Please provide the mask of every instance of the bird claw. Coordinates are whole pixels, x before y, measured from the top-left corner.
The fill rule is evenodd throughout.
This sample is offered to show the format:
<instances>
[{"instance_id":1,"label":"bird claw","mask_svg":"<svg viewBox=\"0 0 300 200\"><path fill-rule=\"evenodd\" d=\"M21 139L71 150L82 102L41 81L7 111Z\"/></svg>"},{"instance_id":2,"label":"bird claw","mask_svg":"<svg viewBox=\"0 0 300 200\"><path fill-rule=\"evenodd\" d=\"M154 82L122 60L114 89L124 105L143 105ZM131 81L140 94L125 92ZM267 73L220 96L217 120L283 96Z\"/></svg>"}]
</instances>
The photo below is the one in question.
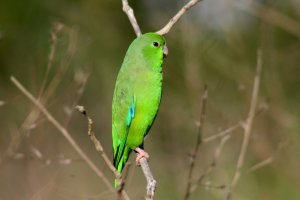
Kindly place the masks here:
<instances>
[{"instance_id":1,"label":"bird claw","mask_svg":"<svg viewBox=\"0 0 300 200\"><path fill-rule=\"evenodd\" d=\"M135 150L137 153L136 161L136 165L140 166L140 159L144 158L143 157L147 159L148 161L149 157L149 154L145 151L142 149L138 147L138 148L135 149Z\"/></svg>"}]
</instances>

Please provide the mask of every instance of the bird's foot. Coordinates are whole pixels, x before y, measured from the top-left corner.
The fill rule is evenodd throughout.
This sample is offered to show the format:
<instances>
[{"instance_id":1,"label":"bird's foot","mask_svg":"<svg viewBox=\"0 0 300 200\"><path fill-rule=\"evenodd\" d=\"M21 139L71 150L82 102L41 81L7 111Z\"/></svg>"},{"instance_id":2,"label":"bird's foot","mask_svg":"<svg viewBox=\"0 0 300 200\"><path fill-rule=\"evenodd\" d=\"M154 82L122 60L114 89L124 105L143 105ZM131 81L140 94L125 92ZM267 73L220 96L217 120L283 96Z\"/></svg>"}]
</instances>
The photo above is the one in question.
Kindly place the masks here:
<instances>
[{"instance_id":1,"label":"bird's foot","mask_svg":"<svg viewBox=\"0 0 300 200\"><path fill-rule=\"evenodd\" d=\"M144 157L145 158L148 160L149 158L149 154L145 151L139 147L138 147L134 150L137 152L136 163L139 167L140 163L140 159Z\"/></svg>"}]
</instances>

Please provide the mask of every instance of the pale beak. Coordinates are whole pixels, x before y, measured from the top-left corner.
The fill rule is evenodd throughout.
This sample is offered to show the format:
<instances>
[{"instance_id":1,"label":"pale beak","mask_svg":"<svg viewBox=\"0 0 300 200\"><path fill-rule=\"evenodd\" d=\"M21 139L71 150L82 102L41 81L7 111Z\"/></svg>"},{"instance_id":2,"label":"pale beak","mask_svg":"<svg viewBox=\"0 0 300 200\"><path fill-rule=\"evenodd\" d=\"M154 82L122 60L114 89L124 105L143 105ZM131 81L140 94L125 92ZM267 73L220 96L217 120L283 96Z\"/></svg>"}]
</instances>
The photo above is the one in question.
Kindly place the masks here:
<instances>
[{"instance_id":1,"label":"pale beak","mask_svg":"<svg viewBox=\"0 0 300 200\"><path fill-rule=\"evenodd\" d=\"M163 48L163 58L166 58L168 54L168 49L166 45L166 43Z\"/></svg>"}]
</instances>

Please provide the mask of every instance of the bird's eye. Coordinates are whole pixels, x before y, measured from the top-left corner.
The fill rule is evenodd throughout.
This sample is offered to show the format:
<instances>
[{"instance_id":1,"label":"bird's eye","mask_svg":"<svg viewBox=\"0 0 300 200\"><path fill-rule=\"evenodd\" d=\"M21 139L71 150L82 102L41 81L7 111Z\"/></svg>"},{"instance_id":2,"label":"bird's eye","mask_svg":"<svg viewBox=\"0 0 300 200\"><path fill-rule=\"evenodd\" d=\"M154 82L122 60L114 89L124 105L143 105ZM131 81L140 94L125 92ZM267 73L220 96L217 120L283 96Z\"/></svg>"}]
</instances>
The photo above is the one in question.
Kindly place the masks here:
<instances>
[{"instance_id":1,"label":"bird's eye","mask_svg":"<svg viewBox=\"0 0 300 200\"><path fill-rule=\"evenodd\" d=\"M155 42L157 41L153 42L153 46L156 47L158 47L160 45L159 42Z\"/></svg>"}]
</instances>

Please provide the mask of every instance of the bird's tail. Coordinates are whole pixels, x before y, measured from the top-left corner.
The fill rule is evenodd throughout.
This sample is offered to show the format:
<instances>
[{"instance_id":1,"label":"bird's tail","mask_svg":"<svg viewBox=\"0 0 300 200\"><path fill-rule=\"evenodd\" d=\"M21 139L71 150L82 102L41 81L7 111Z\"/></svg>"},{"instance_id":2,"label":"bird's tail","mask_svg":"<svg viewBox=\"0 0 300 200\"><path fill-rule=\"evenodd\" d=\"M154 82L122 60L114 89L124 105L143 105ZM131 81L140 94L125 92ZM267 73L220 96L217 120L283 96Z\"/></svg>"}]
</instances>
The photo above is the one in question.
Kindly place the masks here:
<instances>
[{"instance_id":1,"label":"bird's tail","mask_svg":"<svg viewBox=\"0 0 300 200\"><path fill-rule=\"evenodd\" d=\"M120 144L117 148L114 154L114 159L113 163L118 172L121 173L123 169L124 168L127 161L132 150L128 147L124 145ZM115 179L114 183L114 187L117 188L117 180Z\"/></svg>"}]
</instances>

